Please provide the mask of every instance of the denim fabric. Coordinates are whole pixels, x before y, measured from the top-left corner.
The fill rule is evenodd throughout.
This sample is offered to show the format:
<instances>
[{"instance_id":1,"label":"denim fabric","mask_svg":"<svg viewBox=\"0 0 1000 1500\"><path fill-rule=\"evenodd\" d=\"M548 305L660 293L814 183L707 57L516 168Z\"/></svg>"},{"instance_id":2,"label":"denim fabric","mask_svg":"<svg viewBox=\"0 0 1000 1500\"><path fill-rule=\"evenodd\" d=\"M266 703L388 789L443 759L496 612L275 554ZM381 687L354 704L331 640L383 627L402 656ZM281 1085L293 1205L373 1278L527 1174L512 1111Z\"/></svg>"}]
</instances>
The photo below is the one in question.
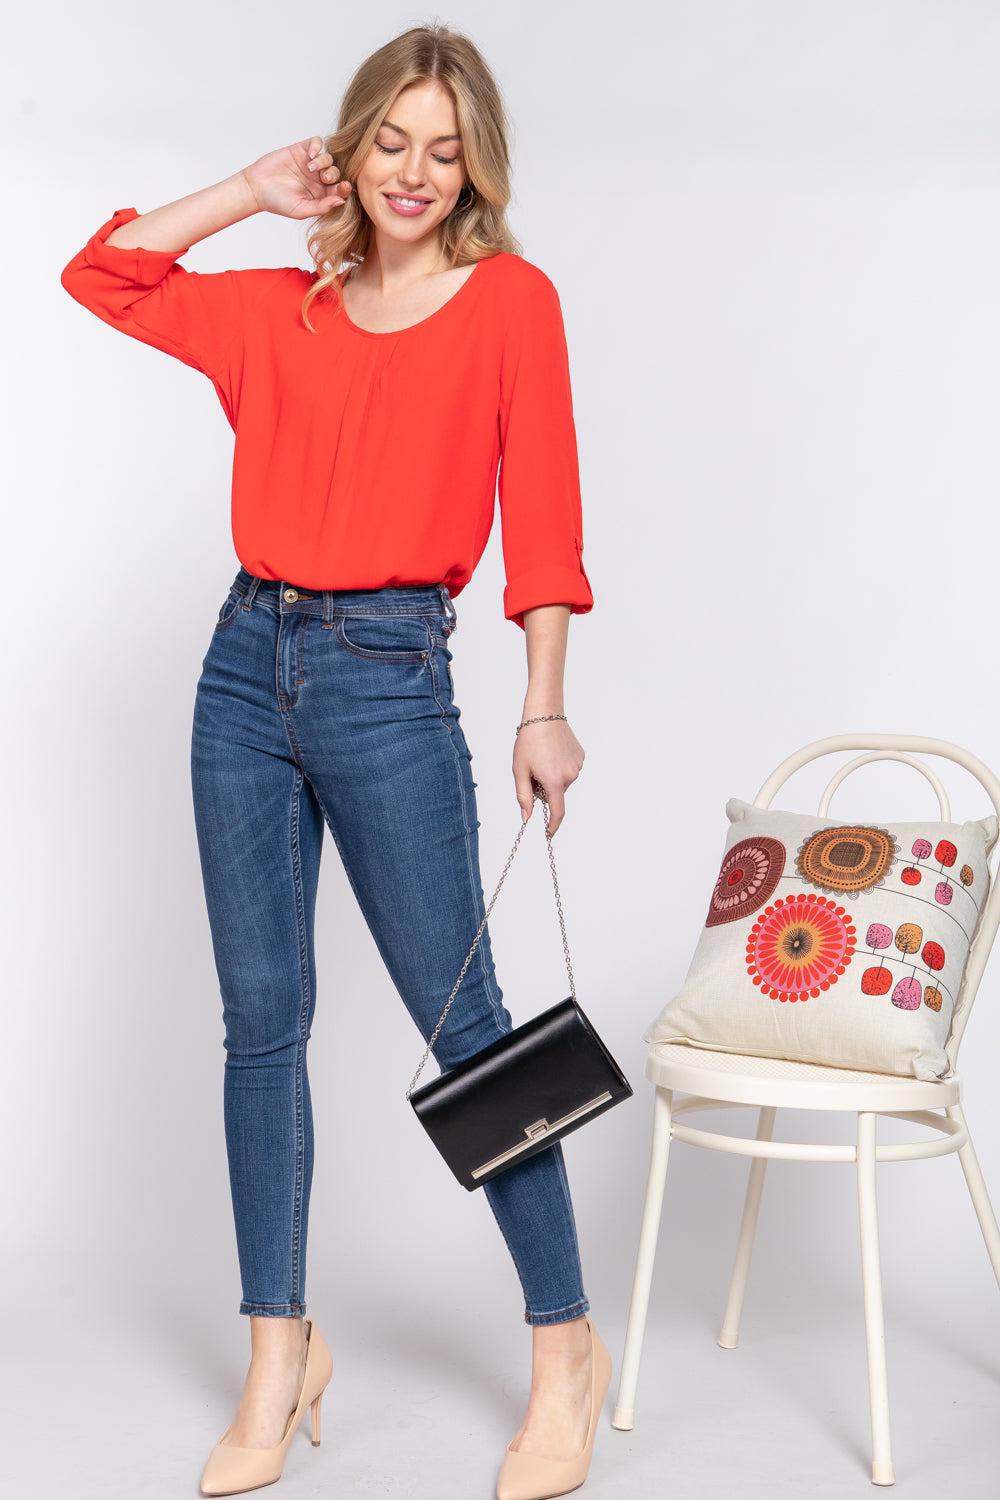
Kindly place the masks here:
<instances>
[{"instance_id":1,"label":"denim fabric","mask_svg":"<svg viewBox=\"0 0 1000 1500\"><path fill-rule=\"evenodd\" d=\"M275 1316L304 1315L307 1228L315 1149L306 1053L317 997L313 923L325 824L329 826L357 900L394 986L427 1043L484 916L472 761L455 700L448 640L458 619L445 584L321 591L260 579L241 567L218 616L197 686L193 720L191 766L196 828L224 1020L224 1122L242 1289L240 1313ZM584 1292L573 1208L560 1142L495 1177L482 1188L504 1236L522 1286L526 1323L553 1323L577 1317L591 1306ZM432 1053L444 1071L513 1028L495 972L487 926Z\"/></svg>"}]
</instances>

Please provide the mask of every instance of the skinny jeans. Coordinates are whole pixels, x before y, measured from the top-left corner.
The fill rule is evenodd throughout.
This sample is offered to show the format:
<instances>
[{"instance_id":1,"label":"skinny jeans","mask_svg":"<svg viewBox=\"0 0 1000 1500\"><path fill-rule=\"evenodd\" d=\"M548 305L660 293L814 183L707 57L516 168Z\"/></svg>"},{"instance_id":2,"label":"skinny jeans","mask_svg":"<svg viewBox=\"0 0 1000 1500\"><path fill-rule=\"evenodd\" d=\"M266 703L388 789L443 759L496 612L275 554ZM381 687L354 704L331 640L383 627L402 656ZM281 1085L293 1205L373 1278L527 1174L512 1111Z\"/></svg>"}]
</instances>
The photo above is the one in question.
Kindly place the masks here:
<instances>
[{"instance_id":1,"label":"skinny jeans","mask_svg":"<svg viewBox=\"0 0 1000 1500\"><path fill-rule=\"evenodd\" d=\"M219 611L196 689L191 740L191 774L198 847L222 1007L224 1128L242 1293L239 1312L259 1316L304 1316L307 1230L315 1150L307 1055L317 996L314 921L324 828L329 827L357 902L397 993L427 1044L486 911L479 866L476 785L454 690L450 640L458 614L445 584L322 591L257 577L241 566ZM588 1311L569 1184L561 1145L558 1141L482 1185L519 1277L527 1324L567 1321ZM444 1072L513 1028L494 967L488 925L432 1051Z\"/></svg>"}]
</instances>

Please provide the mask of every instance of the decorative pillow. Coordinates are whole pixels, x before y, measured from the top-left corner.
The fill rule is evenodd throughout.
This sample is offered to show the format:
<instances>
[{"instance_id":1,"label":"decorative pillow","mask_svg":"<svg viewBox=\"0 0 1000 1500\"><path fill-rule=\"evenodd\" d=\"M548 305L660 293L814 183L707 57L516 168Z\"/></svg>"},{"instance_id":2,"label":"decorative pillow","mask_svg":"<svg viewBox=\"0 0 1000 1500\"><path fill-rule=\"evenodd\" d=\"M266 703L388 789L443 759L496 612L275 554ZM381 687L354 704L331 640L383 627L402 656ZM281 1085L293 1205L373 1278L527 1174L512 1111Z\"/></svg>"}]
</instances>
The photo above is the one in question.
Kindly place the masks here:
<instances>
[{"instance_id":1,"label":"decorative pillow","mask_svg":"<svg viewBox=\"0 0 1000 1500\"><path fill-rule=\"evenodd\" d=\"M643 1032L644 1040L681 1042L716 1050L810 1062L933 1080L951 1073L945 1049L971 944L990 885L989 855L998 836L997 815L962 823L847 824L798 813L757 808L737 797L725 804L731 825L705 925L682 987Z\"/></svg>"}]
</instances>

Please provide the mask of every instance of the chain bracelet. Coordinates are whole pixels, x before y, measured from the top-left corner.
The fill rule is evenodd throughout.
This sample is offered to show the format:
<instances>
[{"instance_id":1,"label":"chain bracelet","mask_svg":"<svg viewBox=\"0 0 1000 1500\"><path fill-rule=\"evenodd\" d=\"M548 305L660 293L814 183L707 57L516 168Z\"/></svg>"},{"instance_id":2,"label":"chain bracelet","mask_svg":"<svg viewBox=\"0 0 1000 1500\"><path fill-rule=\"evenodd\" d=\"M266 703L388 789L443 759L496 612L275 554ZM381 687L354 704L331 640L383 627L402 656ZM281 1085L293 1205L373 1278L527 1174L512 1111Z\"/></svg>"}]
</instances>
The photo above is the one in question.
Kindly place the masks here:
<instances>
[{"instance_id":1,"label":"chain bracelet","mask_svg":"<svg viewBox=\"0 0 1000 1500\"><path fill-rule=\"evenodd\" d=\"M520 843L529 820L524 820L522 824L470 949L452 991L426 1047L424 1054L404 1097L408 1100L424 1067L486 927L489 916ZM550 809L541 784L533 781L534 796L542 802L545 815L544 819L545 833L564 953L572 998L576 999L575 983L569 951L564 915L558 884L551 836L549 832Z\"/></svg>"},{"instance_id":2,"label":"chain bracelet","mask_svg":"<svg viewBox=\"0 0 1000 1500\"><path fill-rule=\"evenodd\" d=\"M550 720L567 720L566 714L549 714L523 720L515 729L515 737L522 727L528 724Z\"/></svg>"}]
</instances>

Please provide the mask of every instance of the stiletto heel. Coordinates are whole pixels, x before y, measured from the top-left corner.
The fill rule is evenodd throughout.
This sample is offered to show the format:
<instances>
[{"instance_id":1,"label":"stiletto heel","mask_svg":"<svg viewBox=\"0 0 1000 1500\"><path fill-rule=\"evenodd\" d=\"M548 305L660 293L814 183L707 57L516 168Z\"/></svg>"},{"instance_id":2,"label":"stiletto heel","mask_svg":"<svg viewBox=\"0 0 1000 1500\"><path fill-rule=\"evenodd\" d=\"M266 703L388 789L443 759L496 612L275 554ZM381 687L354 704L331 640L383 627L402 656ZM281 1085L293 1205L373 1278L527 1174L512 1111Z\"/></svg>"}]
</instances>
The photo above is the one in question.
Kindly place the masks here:
<instances>
[{"instance_id":1,"label":"stiletto heel","mask_svg":"<svg viewBox=\"0 0 1000 1500\"><path fill-rule=\"evenodd\" d=\"M572 1459L558 1460L508 1447L498 1476L496 1492L497 1500L545 1500L565 1494L583 1485L589 1471L597 1423L611 1379L612 1365L610 1354L588 1318L592 1349L591 1406L587 1439L581 1452Z\"/></svg>"},{"instance_id":2,"label":"stiletto heel","mask_svg":"<svg viewBox=\"0 0 1000 1500\"><path fill-rule=\"evenodd\" d=\"M286 1451L308 1405L312 1415L312 1445L317 1446L320 1440L320 1406L323 1394L332 1376L332 1358L325 1340L313 1321L307 1320L307 1354L302 1386L296 1407L289 1417L281 1443L271 1448L247 1448L229 1444L225 1440L232 1427L231 1423L212 1450L201 1478L201 1494L208 1496L232 1495L275 1482L281 1477Z\"/></svg>"}]
</instances>

